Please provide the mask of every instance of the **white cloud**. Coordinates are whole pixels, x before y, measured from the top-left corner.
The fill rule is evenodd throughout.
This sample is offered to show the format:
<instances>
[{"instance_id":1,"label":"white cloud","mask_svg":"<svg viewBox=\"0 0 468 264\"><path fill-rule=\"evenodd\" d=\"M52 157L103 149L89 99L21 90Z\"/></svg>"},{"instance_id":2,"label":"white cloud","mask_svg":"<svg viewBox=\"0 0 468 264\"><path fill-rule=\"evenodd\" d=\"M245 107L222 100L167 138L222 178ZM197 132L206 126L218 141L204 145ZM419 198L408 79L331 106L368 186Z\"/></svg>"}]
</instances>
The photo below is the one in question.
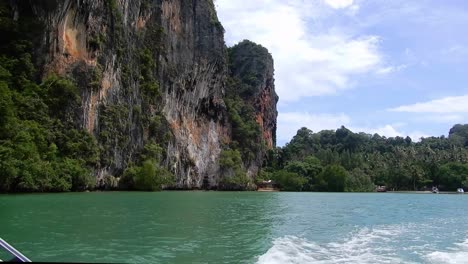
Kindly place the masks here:
<instances>
[{"instance_id":1,"label":"white cloud","mask_svg":"<svg viewBox=\"0 0 468 264\"><path fill-rule=\"evenodd\" d=\"M426 133L425 133L418 131L414 131L416 132L413 132L408 135L412 140L412 141L417 142L421 141L421 138L426 138L431 136Z\"/></svg>"},{"instance_id":2,"label":"white cloud","mask_svg":"<svg viewBox=\"0 0 468 264\"><path fill-rule=\"evenodd\" d=\"M290 112L286 113L279 113L278 118L278 141L290 141L292 138L300 128L305 127L310 129L315 132L318 132L322 130L334 130L338 128L343 125L347 126L351 121L349 117L343 113L339 114L315 114L296 112Z\"/></svg>"},{"instance_id":3,"label":"white cloud","mask_svg":"<svg viewBox=\"0 0 468 264\"><path fill-rule=\"evenodd\" d=\"M399 128L404 125L398 124L387 124L382 126L372 127L354 126L352 125L347 128L356 133L362 132L373 135L374 134L379 134L380 136L391 137L402 136L406 134L400 131L399 132Z\"/></svg>"},{"instance_id":4,"label":"white cloud","mask_svg":"<svg viewBox=\"0 0 468 264\"><path fill-rule=\"evenodd\" d=\"M457 62L457 63L466 61L466 57L468 56L468 48L467 46L456 44L458 45L453 45L443 49L440 52L440 59L442 62L446 62L451 63Z\"/></svg>"},{"instance_id":5,"label":"white cloud","mask_svg":"<svg viewBox=\"0 0 468 264\"><path fill-rule=\"evenodd\" d=\"M379 127L375 128L371 128L366 130L368 133L372 134L376 133L382 136L390 137L403 136L403 134L396 129L393 125L386 125Z\"/></svg>"},{"instance_id":6,"label":"white cloud","mask_svg":"<svg viewBox=\"0 0 468 264\"><path fill-rule=\"evenodd\" d=\"M468 51L467 48L461 45L454 45L442 50L441 53L444 55L463 55L467 54Z\"/></svg>"},{"instance_id":7,"label":"white cloud","mask_svg":"<svg viewBox=\"0 0 468 264\"><path fill-rule=\"evenodd\" d=\"M349 12L350 10L349 14L354 16L355 15L357 14L360 9L360 6L356 4L353 5L349 7Z\"/></svg>"},{"instance_id":8,"label":"white cloud","mask_svg":"<svg viewBox=\"0 0 468 264\"><path fill-rule=\"evenodd\" d=\"M376 127L350 127L349 129L356 133L359 132L364 132L369 134L373 134L377 133L381 136L390 137L404 137L408 136L414 141L419 141L423 137L427 137L429 136L425 133L418 131L404 132L406 131L401 130L404 125L405 127L405 124L400 124L396 123L398 124L388 124Z\"/></svg>"},{"instance_id":9,"label":"white cloud","mask_svg":"<svg viewBox=\"0 0 468 264\"><path fill-rule=\"evenodd\" d=\"M325 3L331 7L336 9L340 9L349 7L353 6L353 0L324 0Z\"/></svg>"},{"instance_id":10,"label":"white cloud","mask_svg":"<svg viewBox=\"0 0 468 264\"><path fill-rule=\"evenodd\" d=\"M423 117L423 120L426 121L451 124L462 122L466 119L465 118L463 115L457 114L433 114Z\"/></svg>"},{"instance_id":11,"label":"white cloud","mask_svg":"<svg viewBox=\"0 0 468 264\"><path fill-rule=\"evenodd\" d=\"M462 96L458 96L446 97L425 102L408 105L401 106L387 110L394 112L400 112L423 113L468 113L468 95L464 95Z\"/></svg>"},{"instance_id":12,"label":"white cloud","mask_svg":"<svg viewBox=\"0 0 468 264\"><path fill-rule=\"evenodd\" d=\"M404 64L396 66L388 66L383 68L377 69L376 73L382 75L386 75L391 73L398 72L407 68L408 66Z\"/></svg>"},{"instance_id":13,"label":"white cloud","mask_svg":"<svg viewBox=\"0 0 468 264\"><path fill-rule=\"evenodd\" d=\"M357 74L374 73L382 66L383 57L379 49L380 37L372 35L359 35L347 34L336 28L318 29L316 21L328 13L324 10L323 2L318 1L282 0L235 1L227 0L217 0L217 6L220 19L226 29L226 38L228 45L232 45L244 39L249 39L268 48L275 60L275 69L276 89L282 104L299 100L304 97L335 94L341 91L352 87L352 77ZM336 6L345 6L353 1L330 1Z\"/></svg>"},{"instance_id":14,"label":"white cloud","mask_svg":"<svg viewBox=\"0 0 468 264\"><path fill-rule=\"evenodd\" d=\"M344 113L336 114L313 114L305 112L289 112L285 113L279 113L278 118L278 139L279 143L284 142L289 142L299 129L303 127L306 127L316 133L323 130L335 130L343 126L344 126L356 133L360 132L364 132L372 135L376 133L382 136L389 137L394 137L398 136L403 137L409 136L414 141L419 141L421 137L428 137L428 134L418 131L414 131L406 132L401 129L407 124L400 123L388 124L375 127L366 127L354 125L350 117Z\"/></svg>"}]
</instances>

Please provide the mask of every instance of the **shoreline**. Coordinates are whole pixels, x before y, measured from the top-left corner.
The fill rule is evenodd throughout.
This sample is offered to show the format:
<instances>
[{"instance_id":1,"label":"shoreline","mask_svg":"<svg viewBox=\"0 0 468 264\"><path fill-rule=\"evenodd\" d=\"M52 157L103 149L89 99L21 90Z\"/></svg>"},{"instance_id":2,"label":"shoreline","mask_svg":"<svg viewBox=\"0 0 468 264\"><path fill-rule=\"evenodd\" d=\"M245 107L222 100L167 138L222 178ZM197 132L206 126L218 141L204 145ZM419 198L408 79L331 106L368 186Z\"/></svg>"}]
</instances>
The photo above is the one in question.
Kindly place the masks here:
<instances>
[{"instance_id":1,"label":"shoreline","mask_svg":"<svg viewBox=\"0 0 468 264\"><path fill-rule=\"evenodd\" d=\"M466 193L459 193L455 191L439 191L439 193L433 193L430 191L387 191L386 193L400 193L417 194L460 194L462 195Z\"/></svg>"},{"instance_id":2,"label":"shoreline","mask_svg":"<svg viewBox=\"0 0 468 264\"><path fill-rule=\"evenodd\" d=\"M279 189L271 188L259 188L255 191L260 192L280 192L280 190Z\"/></svg>"},{"instance_id":3,"label":"shoreline","mask_svg":"<svg viewBox=\"0 0 468 264\"><path fill-rule=\"evenodd\" d=\"M272 188L260 188L256 190L219 190L185 189L171 189L156 191L146 191L124 190L92 190L80 191L58 192L10 192L8 193L0 192L0 195L10 195L33 194L46 194L83 193L112 193L117 192L128 193L137 192L149 193L172 192L268 192L280 192L289 193L289 191L282 191L278 189ZM380 194L386 194L384 193L393 194L460 194L458 195L468 194L468 193L459 193L455 191L441 191L438 193L433 193L430 191L401 191L371 192L324 192L308 191L306 192L296 192L299 193L341 193L345 194L362 193L373 194L371 193Z\"/></svg>"}]
</instances>

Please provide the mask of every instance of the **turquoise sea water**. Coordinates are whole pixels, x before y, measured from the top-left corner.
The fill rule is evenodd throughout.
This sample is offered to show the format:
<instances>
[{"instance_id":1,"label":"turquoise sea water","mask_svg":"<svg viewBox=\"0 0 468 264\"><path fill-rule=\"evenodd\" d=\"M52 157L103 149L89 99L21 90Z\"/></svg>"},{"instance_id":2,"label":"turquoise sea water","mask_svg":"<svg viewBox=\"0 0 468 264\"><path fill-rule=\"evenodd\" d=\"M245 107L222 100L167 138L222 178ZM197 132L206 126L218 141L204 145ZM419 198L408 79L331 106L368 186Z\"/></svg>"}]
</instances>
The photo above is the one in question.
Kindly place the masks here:
<instances>
[{"instance_id":1,"label":"turquoise sea water","mask_svg":"<svg viewBox=\"0 0 468 264\"><path fill-rule=\"evenodd\" d=\"M109 193L87 193L12 195L0 195L0 235L34 261L149 263L468 263L468 195L366 194L222 192L171 192L149 193L113 192Z\"/></svg>"}]
</instances>

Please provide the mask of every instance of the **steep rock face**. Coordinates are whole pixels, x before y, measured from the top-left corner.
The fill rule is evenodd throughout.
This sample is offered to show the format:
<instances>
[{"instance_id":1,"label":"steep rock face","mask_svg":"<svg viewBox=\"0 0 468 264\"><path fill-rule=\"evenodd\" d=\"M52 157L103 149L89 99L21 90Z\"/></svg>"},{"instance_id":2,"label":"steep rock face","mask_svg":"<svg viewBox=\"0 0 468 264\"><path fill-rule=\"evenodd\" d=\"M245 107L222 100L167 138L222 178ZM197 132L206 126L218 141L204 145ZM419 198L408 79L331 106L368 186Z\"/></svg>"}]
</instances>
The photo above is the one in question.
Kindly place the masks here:
<instances>
[{"instance_id":1,"label":"steep rock face","mask_svg":"<svg viewBox=\"0 0 468 264\"><path fill-rule=\"evenodd\" d=\"M276 145L277 110L276 105L278 101L278 97L275 91L274 82L274 61L267 49L248 40L245 40L229 49L229 63L230 77L233 81L230 88L228 89L228 93L239 95L246 104L254 109L254 116L255 120L260 127L261 135L260 140L265 145L255 150L256 154L254 159L246 164L250 175L255 175L258 171L262 164L266 150L274 148Z\"/></svg>"},{"instance_id":2,"label":"steep rock face","mask_svg":"<svg viewBox=\"0 0 468 264\"><path fill-rule=\"evenodd\" d=\"M41 78L53 73L71 78L80 89L81 105L73 122L93 135L97 139L100 149L100 160L94 171L99 181L107 175L120 176L126 168L140 159L147 146L162 148L162 153L152 157L172 172L176 178L175 188L185 189L200 188L216 188L221 178L218 161L222 148L232 141L232 127L226 110L224 90L228 72L227 50L224 43L224 30L218 20L213 2L209 0L33 0L28 1L10 0L14 18L29 17L40 22L42 28L35 33L34 42L35 48L33 56ZM254 96L241 97L255 109L255 118L259 125L267 148L275 146L276 112L277 97L274 91L273 76L273 61L267 51L259 49L260 54L266 52L267 56L262 58L265 67L259 71ZM253 158L245 164L251 177L255 176L262 163L264 153L263 149L252 154ZM245 73L236 66L233 75L240 76Z\"/></svg>"},{"instance_id":3,"label":"steep rock face","mask_svg":"<svg viewBox=\"0 0 468 264\"><path fill-rule=\"evenodd\" d=\"M181 1L162 2L162 23L165 32L169 32L166 47L167 56L166 70L160 72L160 78L168 89L164 95L164 114L176 139L169 144L167 153L169 165L177 177L177 188L196 188L217 186L218 170L217 160L221 149L221 143L229 139L229 134L225 127L225 107L222 99L226 68L224 40L223 36L224 32L217 19L212 1ZM169 70L175 71L175 79L168 79Z\"/></svg>"},{"instance_id":4,"label":"steep rock face","mask_svg":"<svg viewBox=\"0 0 468 264\"><path fill-rule=\"evenodd\" d=\"M68 76L75 80L81 90L82 99L81 120L75 120L97 138L101 147L101 162L95 173L100 177L110 174L119 176L129 163L134 161L145 144L150 141L158 143L165 149L165 158L163 162L176 176L176 188L201 188L203 183L209 187L217 184L217 161L221 148L221 143L229 140L229 132L225 124L223 94L223 89L226 73L225 50L222 27L217 19L212 1L194 1L171 0L167 1L123 0L99 1L91 0L55 1L12 1L15 17L31 12L45 25L36 44L36 61L44 76L51 73ZM151 122L155 119L159 120L156 125Z\"/></svg>"}]
</instances>

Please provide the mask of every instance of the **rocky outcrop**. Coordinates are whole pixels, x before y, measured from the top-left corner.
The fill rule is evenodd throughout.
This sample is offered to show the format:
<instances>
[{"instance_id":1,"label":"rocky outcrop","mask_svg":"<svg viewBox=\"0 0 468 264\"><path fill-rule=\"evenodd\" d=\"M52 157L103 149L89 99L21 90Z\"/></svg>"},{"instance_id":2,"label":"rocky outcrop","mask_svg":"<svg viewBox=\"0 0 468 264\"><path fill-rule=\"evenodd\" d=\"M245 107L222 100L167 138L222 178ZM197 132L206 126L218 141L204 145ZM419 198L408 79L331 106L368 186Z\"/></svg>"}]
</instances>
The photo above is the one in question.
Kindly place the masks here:
<instances>
[{"instance_id":1,"label":"rocky outcrop","mask_svg":"<svg viewBox=\"0 0 468 264\"><path fill-rule=\"evenodd\" d=\"M238 94L246 104L254 109L254 118L260 127L261 133L261 138L259 139L265 146L254 151L256 152L255 159L251 162L246 163L250 175L255 175L258 171L262 164L266 150L276 147L277 110L276 106L279 99L275 91L274 80L274 62L272 57L266 48L247 40L245 40L229 49L230 76L234 81L234 87L229 88L230 93Z\"/></svg>"},{"instance_id":2,"label":"rocky outcrop","mask_svg":"<svg viewBox=\"0 0 468 264\"><path fill-rule=\"evenodd\" d=\"M227 50L224 43L224 30L217 17L213 2L209 0L36 0L25 1L11 0L15 18L22 16L32 16L41 22L42 28L36 33L34 58L41 77L53 73L69 77L74 80L80 89L82 101L76 125L89 131L99 142L101 155L99 165L95 169L98 179L110 175L119 176L131 163L135 162L145 145L154 143L163 148L161 163L176 175L176 188L215 188L219 181L219 169L218 160L222 147L231 141L231 130L224 100L224 88L228 75ZM248 100L256 108L256 119L262 129L266 144L270 148L275 145L276 113L276 96L273 83L273 62L270 56L256 95ZM258 156L256 164L260 167L262 157Z\"/></svg>"}]
</instances>

